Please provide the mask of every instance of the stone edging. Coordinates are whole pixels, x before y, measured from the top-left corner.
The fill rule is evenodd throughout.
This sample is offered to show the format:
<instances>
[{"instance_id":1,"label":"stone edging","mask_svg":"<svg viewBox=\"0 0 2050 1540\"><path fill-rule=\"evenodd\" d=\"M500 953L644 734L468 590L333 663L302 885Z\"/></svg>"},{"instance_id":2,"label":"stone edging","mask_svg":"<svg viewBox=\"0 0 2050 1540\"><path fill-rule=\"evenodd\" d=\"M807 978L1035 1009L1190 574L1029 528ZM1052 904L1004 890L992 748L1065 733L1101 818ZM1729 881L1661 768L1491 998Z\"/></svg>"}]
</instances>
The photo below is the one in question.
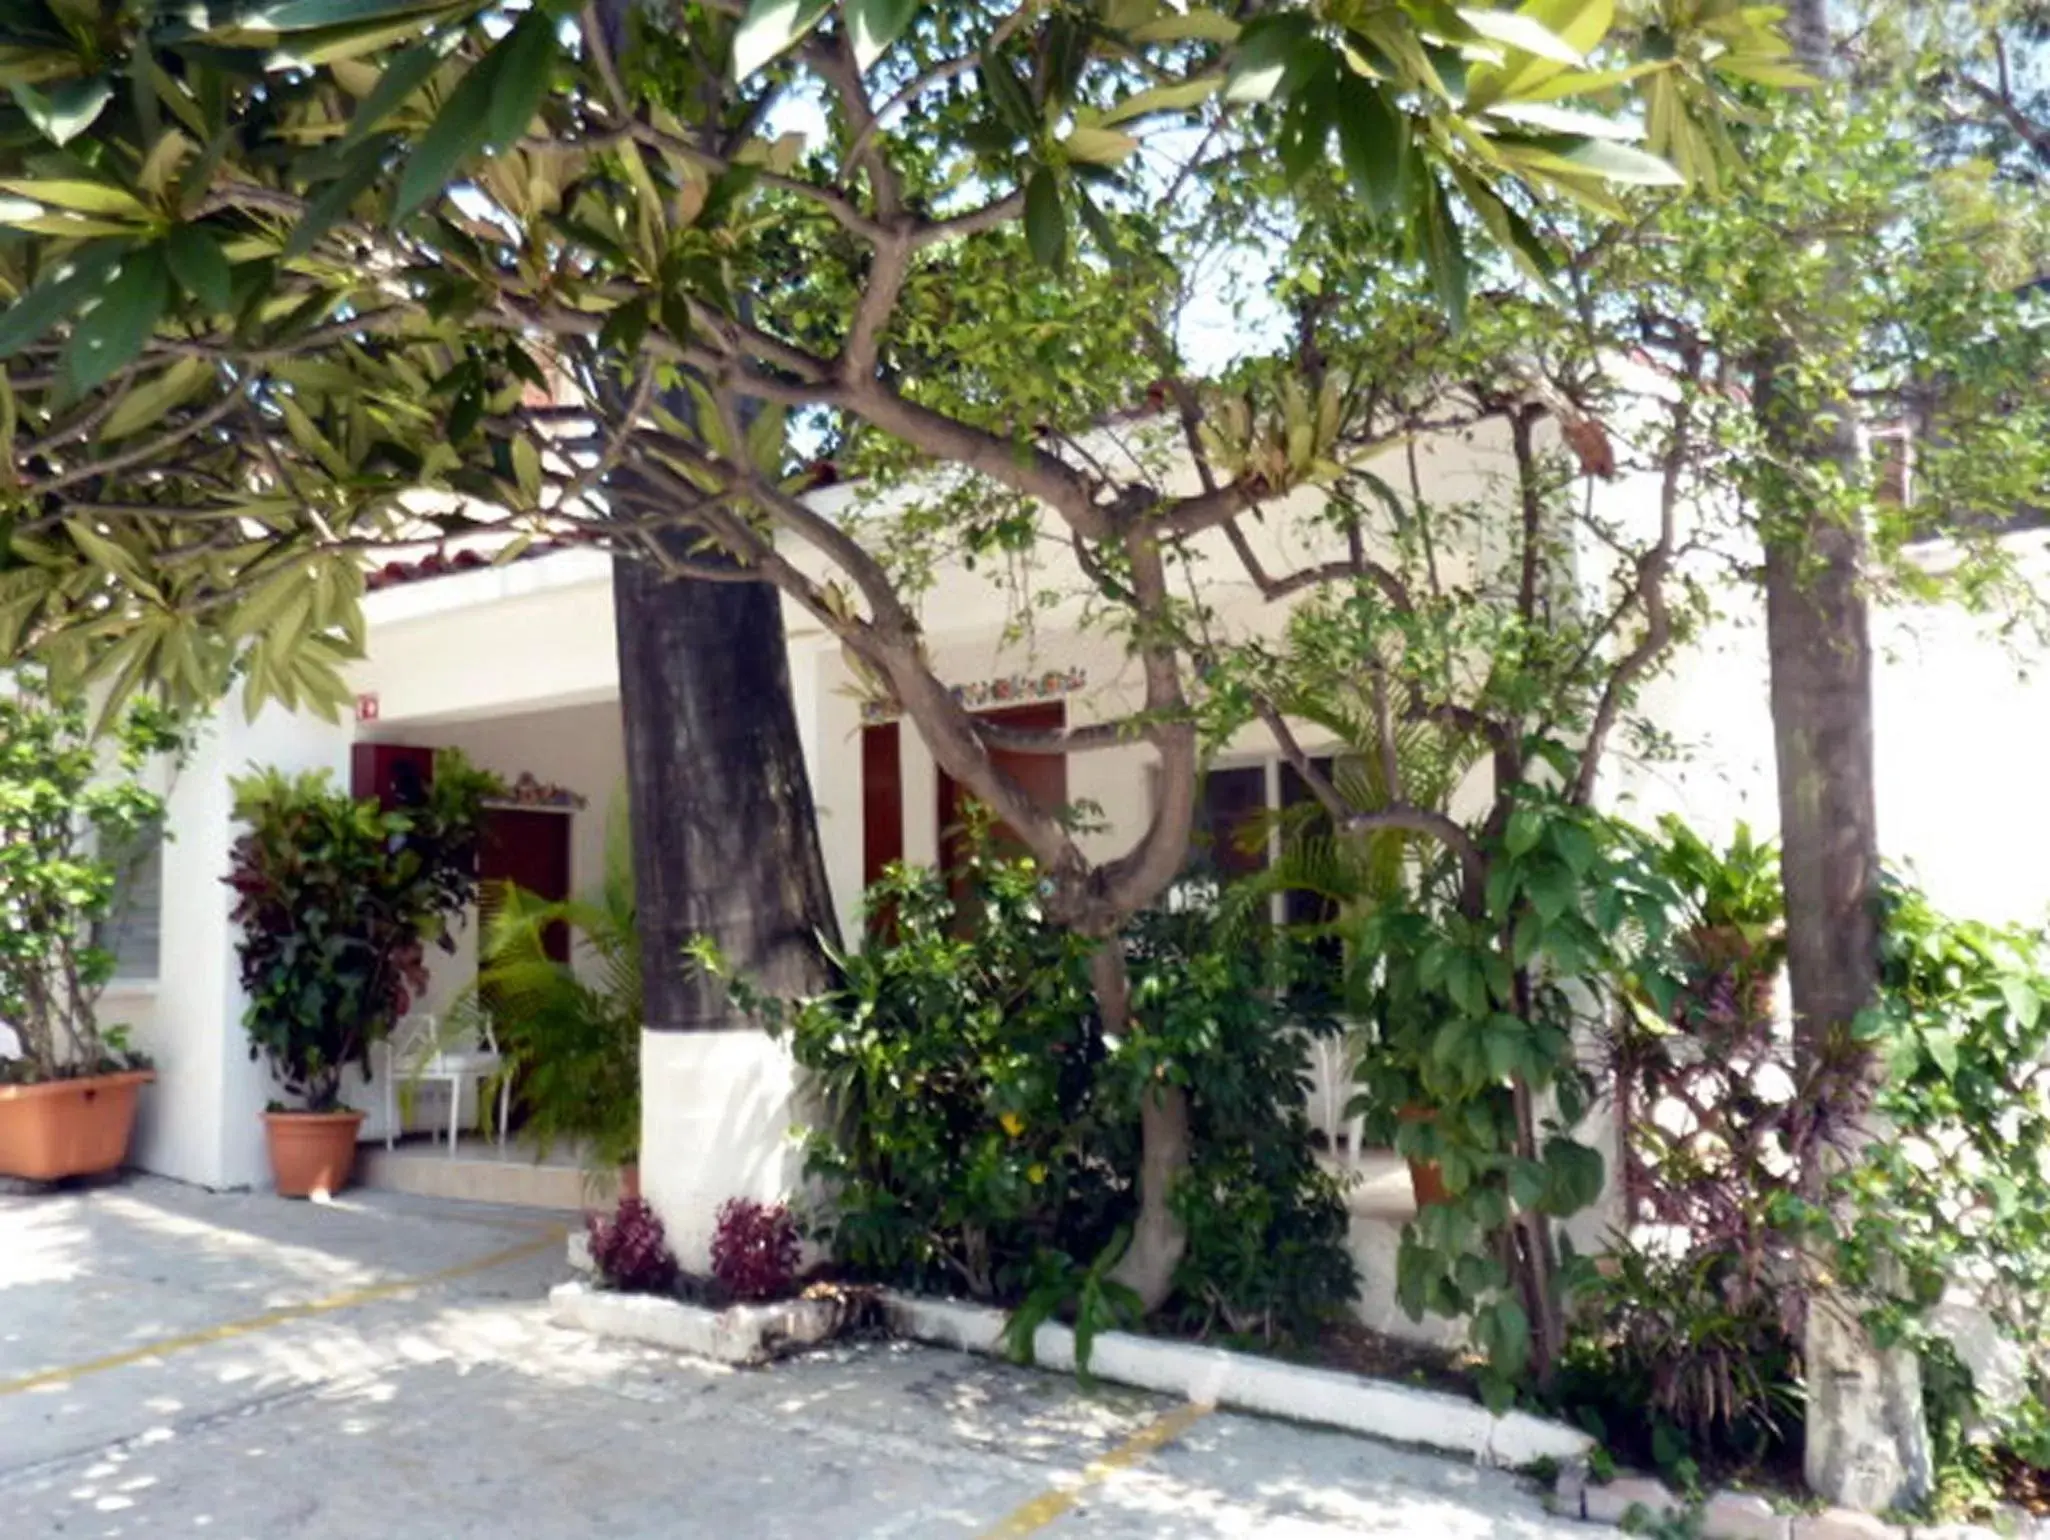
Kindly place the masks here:
<instances>
[{"instance_id":1,"label":"stone edging","mask_svg":"<svg viewBox=\"0 0 2050 1540\"><path fill-rule=\"evenodd\" d=\"M1894 1524L1842 1507L1795 1514L1779 1512L1757 1494L1722 1491L1712 1494L1701 1507L1699 1534L1705 1540L2050 1540L2050 1527L2017 1510L2000 1528L1963 1524ZM1584 1466L1575 1464L1562 1471L1548 1504L1555 1512L1587 1522L1618 1526L1634 1508L1654 1518L1681 1515L1687 1508L1662 1482L1640 1475L1626 1475L1604 1484L1592 1483Z\"/></svg>"},{"instance_id":2,"label":"stone edging","mask_svg":"<svg viewBox=\"0 0 2050 1540\"><path fill-rule=\"evenodd\" d=\"M1485 1465L1516 1468L1541 1460L1578 1461L1593 1447L1590 1437L1573 1428L1516 1411L1498 1418L1479 1404L1456 1396L1207 1346L1107 1331L1096 1336L1088 1369L1098 1378L1194 1401L1337 1428L1395 1443L1463 1454ZM936 1345L999 1356L1007 1313L994 1307L885 1292L881 1297L890 1326L901 1335ZM1052 1323L1040 1326L1034 1336L1035 1359L1044 1368L1073 1370L1074 1342L1071 1329Z\"/></svg>"},{"instance_id":3,"label":"stone edging","mask_svg":"<svg viewBox=\"0 0 2050 1540\"><path fill-rule=\"evenodd\" d=\"M598 1336L638 1341L735 1365L761 1365L778 1356L828 1340L841 1326L841 1302L830 1298L802 1298L761 1305L738 1305L718 1310L656 1295L613 1292L570 1281L550 1290L550 1316L557 1324L584 1330Z\"/></svg>"}]
</instances>

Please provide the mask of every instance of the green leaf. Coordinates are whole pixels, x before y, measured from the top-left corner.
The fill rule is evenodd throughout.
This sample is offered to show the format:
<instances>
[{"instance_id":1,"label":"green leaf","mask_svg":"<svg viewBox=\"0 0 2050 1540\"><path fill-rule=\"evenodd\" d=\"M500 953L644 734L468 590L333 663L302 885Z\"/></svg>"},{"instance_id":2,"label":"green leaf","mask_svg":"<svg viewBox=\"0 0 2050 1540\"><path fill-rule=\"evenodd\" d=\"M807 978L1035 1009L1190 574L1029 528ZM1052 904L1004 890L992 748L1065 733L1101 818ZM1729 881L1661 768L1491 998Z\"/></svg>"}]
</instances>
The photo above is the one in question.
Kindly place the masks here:
<instances>
[{"instance_id":1,"label":"green leaf","mask_svg":"<svg viewBox=\"0 0 2050 1540\"><path fill-rule=\"evenodd\" d=\"M1335 94L1334 109L1341 156L1349 177L1376 216L1386 216L1396 208L1402 188L1402 162L1406 147L1405 123L1397 115L1379 84L1355 78L1344 81Z\"/></svg>"},{"instance_id":2,"label":"green leaf","mask_svg":"<svg viewBox=\"0 0 2050 1540\"><path fill-rule=\"evenodd\" d=\"M1511 816L1505 829L1504 844L1511 857L1521 857L1536 847L1544 828L1544 817L1533 808L1520 808Z\"/></svg>"},{"instance_id":3,"label":"green leaf","mask_svg":"<svg viewBox=\"0 0 2050 1540\"><path fill-rule=\"evenodd\" d=\"M212 365L203 359L179 359L162 372L136 385L125 394L99 430L101 438L108 440L118 439L149 428L189 398L212 377Z\"/></svg>"},{"instance_id":4,"label":"green leaf","mask_svg":"<svg viewBox=\"0 0 2050 1540\"><path fill-rule=\"evenodd\" d=\"M845 9L850 38L858 67L864 71L870 68L907 28L919 10L922 0L848 0Z\"/></svg>"},{"instance_id":5,"label":"green leaf","mask_svg":"<svg viewBox=\"0 0 2050 1540\"><path fill-rule=\"evenodd\" d=\"M1529 0L1514 14L1579 56L1590 55L1607 35L1614 21L1614 0ZM1483 65L1472 71L1468 85L1467 106L1474 110L1496 100L1525 97L1545 82L1574 67L1563 60L1517 45L1501 66Z\"/></svg>"},{"instance_id":6,"label":"green leaf","mask_svg":"<svg viewBox=\"0 0 2050 1540\"><path fill-rule=\"evenodd\" d=\"M96 76L88 79L69 81L51 88L47 93L25 84L16 84L12 89L13 98L34 126L57 145L64 146L92 126L112 96L114 88L105 76Z\"/></svg>"},{"instance_id":7,"label":"green leaf","mask_svg":"<svg viewBox=\"0 0 2050 1540\"><path fill-rule=\"evenodd\" d=\"M1096 121L1100 125L1109 126L1157 113L1186 110L1199 105L1216 95L1224 83L1224 75L1209 73L1186 80L1159 85L1135 92L1104 112Z\"/></svg>"},{"instance_id":8,"label":"green leaf","mask_svg":"<svg viewBox=\"0 0 2050 1540\"><path fill-rule=\"evenodd\" d=\"M1513 1378L1520 1376L1528 1360L1530 1341L1530 1328L1528 1318L1521 1304L1511 1298L1501 1298L1475 1316L1475 1327L1492 1367L1501 1374Z\"/></svg>"},{"instance_id":9,"label":"green leaf","mask_svg":"<svg viewBox=\"0 0 2050 1540\"><path fill-rule=\"evenodd\" d=\"M276 4L241 14L234 23L237 31L282 32L323 29L383 20L447 6L447 0L282 0Z\"/></svg>"},{"instance_id":10,"label":"green leaf","mask_svg":"<svg viewBox=\"0 0 2050 1540\"><path fill-rule=\"evenodd\" d=\"M1025 189L1025 224L1028 246L1040 266L1059 272L1064 267L1067 241L1066 224L1057 180L1049 169L1040 166L1032 172Z\"/></svg>"},{"instance_id":11,"label":"green leaf","mask_svg":"<svg viewBox=\"0 0 2050 1540\"><path fill-rule=\"evenodd\" d=\"M165 245L165 255L171 273L187 293L216 315L232 310L232 273L230 265L214 237L200 225L177 226L170 234Z\"/></svg>"},{"instance_id":12,"label":"green leaf","mask_svg":"<svg viewBox=\"0 0 2050 1540\"><path fill-rule=\"evenodd\" d=\"M101 241L75 252L67 262L46 275L0 315L0 359L6 359L37 340L54 325L71 315L99 285L104 277L128 248L124 241Z\"/></svg>"},{"instance_id":13,"label":"green leaf","mask_svg":"<svg viewBox=\"0 0 2050 1540\"><path fill-rule=\"evenodd\" d=\"M1441 183L1434 176L1426 180L1420 235L1426 265L1439 301L1455 333L1464 329L1468 295L1469 273L1462 233L1450 209L1450 201Z\"/></svg>"},{"instance_id":14,"label":"green leaf","mask_svg":"<svg viewBox=\"0 0 2050 1540\"><path fill-rule=\"evenodd\" d=\"M2024 979L2009 976L2000 979L1998 987L2007 1007L2024 1030L2033 1028L2041 1014L2042 998Z\"/></svg>"},{"instance_id":15,"label":"green leaf","mask_svg":"<svg viewBox=\"0 0 2050 1540\"><path fill-rule=\"evenodd\" d=\"M1642 130L1638 125L1581 109L1560 106L1547 102L1504 102L1486 109L1486 116L1546 132L1609 139L1626 142L1642 139Z\"/></svg>"},{"instance_id":16,"label":"green leaf","mask_svg":"<svg viewBox=\"0 0 2050 1540\"><path fill-rule=\"evenodd\" d=\"M163 311L169 295L169 276L160 247L138 247L123 258L118 270L78 318L65 357L65 372L74 389L83 394L96 387L140 354Z\"/></svg>"},{"instance_id":17,"label":"green leaf","mask_svg":"<svg viewBox=\"0 0 2050 1540\"><path fill-rule=\"evenodd\" d=\"M1595 1201L1600 1195L1604 1179L1604 1160L1597 1150L1564 1136L1556 1136L1547 1141L1543 1151L1543 1160L1549 1179L1544 1206L1548 1213L1560 1218L1577 1212Z\"/></svg>"},{"instance_id":18,"label":"green leaf","mask_svg":"<svg viewBox=\"0 0 2050 1540\"><path fill-rule=\"evenodd\" d=\"M985 51L981 56L978 67L979 76L1001 123L1015 134L1029 138L1035 133L1037 125L1035 112L1029 94L1006 61Z\"/></svg>"},{"instance_id":19,"label":"green leaf","mask_svg":"<svg viewBox=\"0 0 2050 1540\"><path fill-rule=\"evenodd\" d=\"M1071 160L1092 164L1115 164L1125 159L1138 149L1139 141L1134 136L1111 129L1082 125L1074 128L1061 143Z\"/></svg>"},{"instance_id":20,"label":"green leaf","mask_svg":"<svg viewBox=\"0 0 2050 1540\"><path fill-rule=\"evenodd\" d=\"M340 174L313 199L286 241L282 254L287 259L302 255L311 250L322 235L344 216L356 200L378 178L385 157L395 140L394 135L382 134L360 144L346 162Z\"/></svg>"},{"instance_id":21,"label":"green leaf","mask_svg":"<svg viewBox=\"0 0 2050 1540\"><path fill-rule=\"evenodd\" d=\"M545 12L533 11L492 51L501 58L486 116L484 143L495 154L523 136L545 93L560 48L556 21Z\"/></svg>"},{"instance_id":22,"label":"green leaf","mask_svg":"<svg viewBox=\"0 0 2050 1540\"><path fill-rule=\"evenodd\" d=\"M1515 1017L1499 1013L1490 1017L1483 1033L1482 1047L1489 1074L1496 1081L1514 1080L1523 1067L1528 1031L1523 1022Z\"/></svg>"},{"instance_id":23,"label":"green leaf","mask_svg":"<svg viewBox=\"0 0 2050 1540\"><path fill-rule=\"evenodd\" d=\"M148 218L149 210L127 189L92 180L53 178L44 180L0 180L0 189L31 199L40 204L83 214L111 215L140 220Z\"/></svg>"},{"instance_id":24,"label":"green leaf","mask_svg":"<svg viewBox=\"0 0 2050 1540\"><path fill-rule=\"evenodd\" d=\"M1535 865L1527 872L1524 886L1533 906L1547 925L1551 924L1575 906L1578 890L1578 884L1570 869L1560 862L1547 860Z\"/></svg>"},{"instance_id":25,"label":"green leaf","mask_svg":"<svg viewBox=\"0 0 2050 1540\"><path fill-rule=\"evenodd\" d=\"M344 148L360 142L417 92L431 77L443 58L441 48L433 42L422 42L403 51L387 64L374 87L358 106L340 143Z\"/></svg>"},{"instance_id":26,"label":"green leaf","mask_svg":"<svg viewBox=\"0 0 2050 1540\"><path fill-rule=\"evenodd\" d=\"M802 39L831 8L830 0L752 0L734 35L731 60L734 78L745 80Z\"/></svg>"},{"instance_id":27,"label":"green leaf","mask_svg":"<svg viewBox=\"0 0 2050 1540\"><path fill-rule=\"evenodd\" d=\"M450 185L461 163L485 146L502 147L523 132L545 90L557 49L555 23L545 13L531 12L465 74L408 160L394 199L394 218L404 219Z\"/></svg>"},{"instance_id":28,"label":"green leaf","mask_svg":"<svg viewBox=\"0 0 2050 1540\"><path fill-rule=\"evenodd\" d=\"M1922 1044L1932 1062L1936 1064L1946 1080L1955 1078L1959 1064L1959 1044L1957 1034L1948 1028L1932 1027L1921 1032Z\"/></svg>"},{"instance_id":29,"label":"green leaf","mask_svg":"<svg viewBox=\"0 0 2050 1540\"><path fill-rule=\"evenodd\" d=\"M1247 103L1267 101L1274 96L1291 69L1297 66L1298 51L1314 43L1311 17L1298 11L1258 18L1242 28L1229 65L1224 94L1228 101Z\"/></svg>"},{"instance_id":30,"label":"green leaf","mask_svg":"<svg viewBox=\"0 0 2050 1540\"><path fill-rule=\"evenodd\" d=\"M1539 152L1539 170L1546 159L1563 162L1567 168L1594 176L1606 182L1653 186L1684 186L1685 181L1680 172L1664 159L1634 147L1608 140L1584 138L1534 142L1531 146Z\"/></svg>"},{"instance_id":31,"label":"green leaf","mask_svg":"<svg viewBox=\"0 0 2050 1540\"><path fill-rule=\"evenodd\" d=\"M1478 7L1469 7L1458 10L1458 16L1480 36L1539 58L1578 68L1585 64L1585 55L1529 11L1505 12Z\"/></svg>"},{"instance_id":32,"label":"green leaf","mask_svg":"<svg viewBox=\"0 0 2050 1540\"><path fill-rule=\"evenodd\" d=\"M1215 10L1192 9L1184 14L1165 14L1127 29L1125 35L1137 42L1172 42L1196 40L1228 43L1237 39L1241 31L1240 23Z\"/></svg>"}]
</instances>

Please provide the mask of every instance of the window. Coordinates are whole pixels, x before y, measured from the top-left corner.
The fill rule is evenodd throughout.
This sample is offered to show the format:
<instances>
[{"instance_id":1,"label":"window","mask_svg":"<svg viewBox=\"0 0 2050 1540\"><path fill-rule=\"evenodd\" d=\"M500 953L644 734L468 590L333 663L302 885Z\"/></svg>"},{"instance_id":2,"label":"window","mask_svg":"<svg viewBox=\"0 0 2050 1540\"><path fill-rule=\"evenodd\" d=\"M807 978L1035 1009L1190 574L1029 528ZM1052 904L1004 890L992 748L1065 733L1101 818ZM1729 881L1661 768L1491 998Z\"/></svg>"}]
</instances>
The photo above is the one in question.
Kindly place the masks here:
<instances>
[{"instance_id":1,"label":"window","mask_svg":"<svg viewBox=\"0 0 2050 1540\"><path fill-rule=\"evenodd\" d=\"M159 975L163 836L161 827L153 827L137 836L127 850L114 853L116 876L112 909L96 931L95 942L115 955L113 978L121 980L155 980Z\"/></svg>"},{"instance_id":2,"label":"window","mask_svg":"<svg viewBox=\"0 0 2050 1540\"><path fill-rule=\"evenodd\" d=\"M1255 762L1213 767L1204 777L1192 839L1189 873L1229 881L1266 869L1278 849L1282 833L1274 814L1314 801L1313 792L1292 766L1275 758ZM1277 917L1291 924L1314 922L1326 917L1326 903L1314 894L1297 891L1281 895ZM1320 773L1329 774L1333 761L1328 757L1315 757L1311 762Z\"/></svg>"}]
</instances>

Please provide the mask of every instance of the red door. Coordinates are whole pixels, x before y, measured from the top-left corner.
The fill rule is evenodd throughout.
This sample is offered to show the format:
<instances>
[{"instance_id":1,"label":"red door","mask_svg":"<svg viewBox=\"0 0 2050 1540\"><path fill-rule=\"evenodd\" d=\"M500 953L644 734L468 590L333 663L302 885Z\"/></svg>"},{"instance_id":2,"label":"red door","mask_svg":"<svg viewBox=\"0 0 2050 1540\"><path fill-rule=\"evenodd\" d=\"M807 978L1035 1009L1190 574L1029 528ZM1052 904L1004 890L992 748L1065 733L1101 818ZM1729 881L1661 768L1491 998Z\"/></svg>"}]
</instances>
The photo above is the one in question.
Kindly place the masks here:
<instances>
[{"instance_id":1,"label":"red door","mask_svg":"<svg viewBox=\"0 0 2050 1540\"><path fill-rule=\"evenodd\" d=\"M480 923L488 925L488 916L505 884L514 884L543 899L559 901L571 896L570 814L552 811L495 807L485 809L480 845ZM560 963L570 960L570 939L566 926L552 925L543 938L547 955Z\"/></svg>"},{"instance_id":2,"label":"red door","mask_svg":"<svg viewBox=\"0 0 2050 1540\"><path fill-rule=\"evenodd\" d=\"M1068 804L1066 755L1028 754L996 748L990 756L1018 784L1037 807L1056 812ZM939 773L937 814L942 866L953 867L959 860L963 808L970 795L943 771ZM981 714L983 719L1025 732L1056 732L1065 729L1065 703L1051 702L1006 708ZM992 832L998 848L1022 852L1023 846L1009 826L999 823Z\"/></svg>"}]
</instances>

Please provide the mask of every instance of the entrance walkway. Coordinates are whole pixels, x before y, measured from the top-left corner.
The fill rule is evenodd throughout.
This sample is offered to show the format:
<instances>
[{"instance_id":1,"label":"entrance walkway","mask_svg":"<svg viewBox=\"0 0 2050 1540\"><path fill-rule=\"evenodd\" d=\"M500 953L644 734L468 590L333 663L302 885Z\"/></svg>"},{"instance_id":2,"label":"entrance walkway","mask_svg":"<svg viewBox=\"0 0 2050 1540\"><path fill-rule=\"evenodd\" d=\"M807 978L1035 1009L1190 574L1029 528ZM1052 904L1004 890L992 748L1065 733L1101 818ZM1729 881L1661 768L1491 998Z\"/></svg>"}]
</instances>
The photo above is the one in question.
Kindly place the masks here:
<instances>
[{"instance_id":1,"label":"entrance walkway","mask_svg":"<svg viewBox=\"0 0 2050 1540\"><path fill-rule=\"evenodd\" d=\"M864 1342L748 1373L603 1343L549 1326L538 1301L563 1272L560 1217L372 1193L320 1207L246 1195L215 1196L146 1178L82 1193L0 1200L0 1537L200 1536L260 1540L365 1540L382 1535L567 1540L785 1537L1100 1536L1586 1540L1589 1530L1549 1517L1518 1479L1332 1434L1194 1408L920 1347Z\"/></svg>"}]
</instances>

